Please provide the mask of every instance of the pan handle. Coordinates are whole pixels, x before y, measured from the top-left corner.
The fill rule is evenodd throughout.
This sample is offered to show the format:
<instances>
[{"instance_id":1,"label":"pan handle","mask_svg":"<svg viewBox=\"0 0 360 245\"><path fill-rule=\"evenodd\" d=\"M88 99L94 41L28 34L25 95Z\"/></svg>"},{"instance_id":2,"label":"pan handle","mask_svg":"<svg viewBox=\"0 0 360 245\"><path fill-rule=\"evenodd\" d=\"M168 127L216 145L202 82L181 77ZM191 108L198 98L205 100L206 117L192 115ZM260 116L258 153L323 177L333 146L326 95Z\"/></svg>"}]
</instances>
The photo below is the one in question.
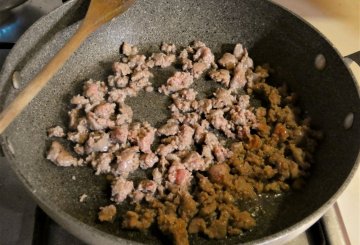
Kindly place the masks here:
<instances>
[{"instance_id":1,"label":"pan handle","mask_svg":"<svg viewBox=\"0 0 360 245\"><path fill-rule=\"evenodd\" d=\"M345 225L341 215L341 213L337 203L335 203L325 214L322 218L321 221L322 226L323 226L326 238L329 244L344 245L349 245L351 244L348 233L347 233Z\"/></svg>"},{"instance_id":2,"label":"pan handle","mask_svg":"<svg viewBox=\"0 0 360 245\"><path fill-rule=\"evenodd\" d=\"M357 52L356 52L352 54L345 56L346 59L349 59L354 62L357 63L358 66L360 66L360 51L359 51Z\"/></svg>"},{"instance_id":3,"label":"pan handle","mask_svg":"<svg viewBox=\"0 0 360 245\"><path fill-rule=\"evenodd\" d=\"M0 138L0 158L2 157L6 157L5 155L5 151L6 147L5 144L5 140L4 138Z\"/></svg>"},{"instance_id":4,"label":"pan handle","mask_svg":"<svg viewBox=\"0 0 360 245\"><path fill-rule=\"evenodd\" d=\"M351 54L344 57L344 61L348 67L352 72L356 82L357 82L357 86L359 94L360 94L360 51Z\"/></svg>"}]
</instances>

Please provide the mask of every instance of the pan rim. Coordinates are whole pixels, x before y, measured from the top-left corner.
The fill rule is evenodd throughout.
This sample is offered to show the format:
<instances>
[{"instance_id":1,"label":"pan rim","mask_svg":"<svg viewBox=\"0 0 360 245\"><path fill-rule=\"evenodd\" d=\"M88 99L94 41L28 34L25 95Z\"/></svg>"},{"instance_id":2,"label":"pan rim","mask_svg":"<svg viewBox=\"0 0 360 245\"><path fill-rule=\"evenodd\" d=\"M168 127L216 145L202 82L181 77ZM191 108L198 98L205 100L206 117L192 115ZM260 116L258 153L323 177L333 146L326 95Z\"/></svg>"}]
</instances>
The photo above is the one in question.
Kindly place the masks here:
<instances>
[{"instance_id":1,"label":"pan rim","mask_svg":"<svg viewBox=\"0 0 360 245\"><path fill-rule=\"evenodd\" d=\"M118 244L125 241L128 244L141 244L136 242L124 239L102 231L80 221L59 208L57 206L54 202L46 200L40 196L36 195L36 191L22 174L20 170L16 164L12 164L14 161L8 148L4 137L0 135L0 143L4 150L5 155L15 173L34 199L39 206L46 211L48 215L62 226L68 231L83 240L91 244L96 243L97 240L110 242L105 244ZM336 192L331 196L327 202L321 205L319 209L315 210L312 214L291 226L290 226L285 229L271 235L245 243L246 244L268 244L272 243L285 242L296 236L307 229L321 217L336 201L336 200L349 184L358 168L360 163L360 145L354 166L348 176ZM298 19L320 35L331 47L342 61L351 76L358 93L360 95L360 87L351 69L347 66L339 52L335 46L316 28L300 16L270 0L270 3ZM0 70L2 75L5 67L8 62L14 55L15 50L23 43L27 36L36 26L43 25L44 19L70 7L70 5L76 2L76 0L71 0L38 20L23 34L9 54L6 59L3 68ZM8 79L4 79L4 76L0 76L0 89L2 89L4 84ZM94 240L92 239L88 240L90 235L98 237ZM71 229L66 225L68 225L77 229Z\"/></svg>"}]
</instances>

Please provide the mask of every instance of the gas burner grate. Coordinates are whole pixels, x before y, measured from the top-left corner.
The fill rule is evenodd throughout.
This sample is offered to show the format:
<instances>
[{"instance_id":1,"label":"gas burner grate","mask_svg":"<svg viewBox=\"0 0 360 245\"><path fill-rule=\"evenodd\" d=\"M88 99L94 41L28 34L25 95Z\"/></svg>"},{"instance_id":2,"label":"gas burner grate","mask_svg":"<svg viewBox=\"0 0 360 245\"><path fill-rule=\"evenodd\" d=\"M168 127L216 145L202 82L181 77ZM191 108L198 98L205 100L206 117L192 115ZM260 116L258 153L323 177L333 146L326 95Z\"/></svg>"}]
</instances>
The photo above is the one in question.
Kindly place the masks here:
<instances>
[{"instance_id":1,"label":"gas burner grate","mask_svg":"<svg viewBox=\"0 0 360 245\"><path fill-rule=\"evenodd\" d=\"M0 42L0 49L12 49L12 48L14 45L14 43L4 42Z\"/></svg>"}]
</instances>

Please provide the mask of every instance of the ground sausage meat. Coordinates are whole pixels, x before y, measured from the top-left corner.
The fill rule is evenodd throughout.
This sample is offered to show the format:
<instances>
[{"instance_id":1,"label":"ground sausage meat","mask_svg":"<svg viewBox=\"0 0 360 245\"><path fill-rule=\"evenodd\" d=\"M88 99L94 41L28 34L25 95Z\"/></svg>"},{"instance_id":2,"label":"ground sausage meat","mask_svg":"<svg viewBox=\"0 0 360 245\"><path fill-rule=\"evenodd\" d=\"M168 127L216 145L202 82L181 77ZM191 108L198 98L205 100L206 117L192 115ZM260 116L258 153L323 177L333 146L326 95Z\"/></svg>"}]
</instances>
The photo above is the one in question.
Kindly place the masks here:
<instances>
[{"instance_id":1,"label":"ground sausage meat","mask_svg":"<svg viewBox=\"0 0 360 245\"><path fill-rule=\"evenodd\" d=\"M98 215L98 219L102 222L112 222L114 219L117 211L115 205L112 204L104 207L100 207L100 211Z\"/></svg>"},{"instance_id":2,"label":"ground sausage meat","mask_svg":"<svg viewBox=\"0 0 360 245\"><path fill-rule=\"evenodd\" d=\"M301 188L310 172L316 147L322 136L321 132L312 129L308 118L303 118L300 109L295 106L296 95L288 91L285 85L277 87L266 79L271 75L268 66L255 66L247 50L239 43L234 45L234 49L215 57L214 52L203 42L197 41L185 47L178 47L171 43L162 43L159 51L149 55L140 54L137 47L128 43L121 44L121 57L112 65L112 73L105 82L92 80L85 81L82 94L75 95L70 101L69 122L65 135L63 128L58 126L48 129L48 137L58 137L51 144L46 158L56 165L64 167L90 165L96 175L106 175L111 182L111 205L99 208L98 220L113 222L117 212L115 204L132 203L134 208L121 213L121 224L124 229L146 230L153 226L171 238L176 245L189 244L189 234L200 234L212 239L223 239L229 236L237 236L255 227L256 221L261 214L240 208L243 202L257 202L260 194L274 195L295 188ZM137 121L131 106L126 104L131 97L142 96L143 93L152 93L167 97L171 103L167 121L157 127L145 121ZM208 93L195 89L199 79L204 79L206 83L213 83L215 89ZM169 72L164 84L153 83L157 78L156 74L165 68ZM65 141L73 148L74 154L65 149Z\"/></svg>"},{"instance_id":3,"label":"ground sausage meat","mask_svg":"<svg viewBox=\"0 0 360 245\"><path fill-rule=\"evenodd\" d=\"M61 126L58 126L48 129L48 137L64 137L65 135L63 128L59 127Z\"/></svg>"},{"instance_id":4,"label":"ground sausage meat","mask_svg":"<svg viewBox=\"0 0 360 245\"><path fill-rule=\"evenodd\" d=\"M83 162L82 159L79 160L70 154L65 148L65 147L58 142L57 141L53 141L47 155L47 159L59 166L65 167L76 166L81 166Z\"/></svg>"},{"instance_id":5,"label":"ground sausage meat","mask_svg":"<svg viewBox=\"0 0 360 245\"><path fill-rule=\"evenodd\" d=\"M116 203L120 203L123 202L132 191L133 189L133 182L131 181L129 181L122 177L118 177L120 178L115 179L112 184L112 200L116 202Z\"/></svg>"},{"instance_id":6,"label":"ground sausage meat","mask_svg":"<svg viewBox=\"0 0 360 245\"><path fill-rule=\"evenodd\" d=\"M166 85L162 85L160 89L159 87L159 92L169 95L171 93L190 87L191 84L192 86L193 81L193 77L190 73L186 72L175 72L175 74L167 80Z\"/></svg>"}]
</instances>

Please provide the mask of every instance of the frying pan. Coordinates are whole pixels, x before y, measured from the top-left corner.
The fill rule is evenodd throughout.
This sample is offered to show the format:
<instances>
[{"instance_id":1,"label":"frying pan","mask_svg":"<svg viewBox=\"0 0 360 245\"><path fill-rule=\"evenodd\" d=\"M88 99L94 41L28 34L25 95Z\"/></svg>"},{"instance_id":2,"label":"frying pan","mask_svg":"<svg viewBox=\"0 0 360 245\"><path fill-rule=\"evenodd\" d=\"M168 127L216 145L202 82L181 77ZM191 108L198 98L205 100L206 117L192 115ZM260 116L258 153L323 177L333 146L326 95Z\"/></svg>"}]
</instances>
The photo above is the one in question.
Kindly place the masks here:
<instances>
[{"instance_id":1,"label":"frying pan","mask_svg":"<svg viewBox=\"0 0 360 245\"><path fill-rule=\"evenodd\" d=\"M9 10L18 6L22 4L28 0L1 0L0 12L4 12L2 13L3 15L5 11Z\"/></svg>"},{"instance_id":2,"label":"frying pan","mask_svg":"<svg viewBox=\"0 0 360 245\"><path fill-rule=\"evenodd\" d=\"M291 192L279 197L265 197L260 199L264 207L256 228L242 236L216 241L210 241L200 236L191 237L192 244L236 244L242 242L259 243L279 243L289 240L312 225L331 206L350 180L357 166L360 141L360 109L359 90L352 75L335 49L322 35L299 18L269 1L255 0L229 0L220 2L216 0L156 0L139 0L132 8L92 35L72 57L48 85L0 137L2 147L13 168L39 205L56 221L70 232L90 244L133 244L145 242L151 244L169 242L155 232L147 233L121 230L119 220L112 224L100 224L96 218L98 207L109 204L109 186L104 176L95 176L90 168L59 168L48 162L44 157L49 145L45 130L54 125L66 125L67 119L68 102L72 95L80 93L82 82L89 78L104 79L110 71L111 63L117 59L119 44L124 41L136 44L145 52L151 52L163 41L170 41L183 46L194 40L202 40L212 48L217 55L232 48L236 42L243 42L256 64L269 63L274 70L272 81L286 82L292 90L300 94L300 105L312 119L313 124L324 132L325 136L316 154L316 160L306 186L302 191ZM18 91L12 87L12 73L19 70L21 77L20 89L35 75L75 31L86 9L86 3L70 1L43 18L31 27L16 44L7 59L0 76L0 99L2 108L12 100ZM166 108L157 97L141 97L133 103L138 120L146 118L155 124L166 117ZM314 61L318 54L323 54L327 62L324 70L315 69ZM353 122L350 128L344 128L344 120L353 116ZM79 203L79 196L86 193L89 197L85 203ZM125 210L127 206L120 206L119 210Z\"/></svg>"}]
</instances>

